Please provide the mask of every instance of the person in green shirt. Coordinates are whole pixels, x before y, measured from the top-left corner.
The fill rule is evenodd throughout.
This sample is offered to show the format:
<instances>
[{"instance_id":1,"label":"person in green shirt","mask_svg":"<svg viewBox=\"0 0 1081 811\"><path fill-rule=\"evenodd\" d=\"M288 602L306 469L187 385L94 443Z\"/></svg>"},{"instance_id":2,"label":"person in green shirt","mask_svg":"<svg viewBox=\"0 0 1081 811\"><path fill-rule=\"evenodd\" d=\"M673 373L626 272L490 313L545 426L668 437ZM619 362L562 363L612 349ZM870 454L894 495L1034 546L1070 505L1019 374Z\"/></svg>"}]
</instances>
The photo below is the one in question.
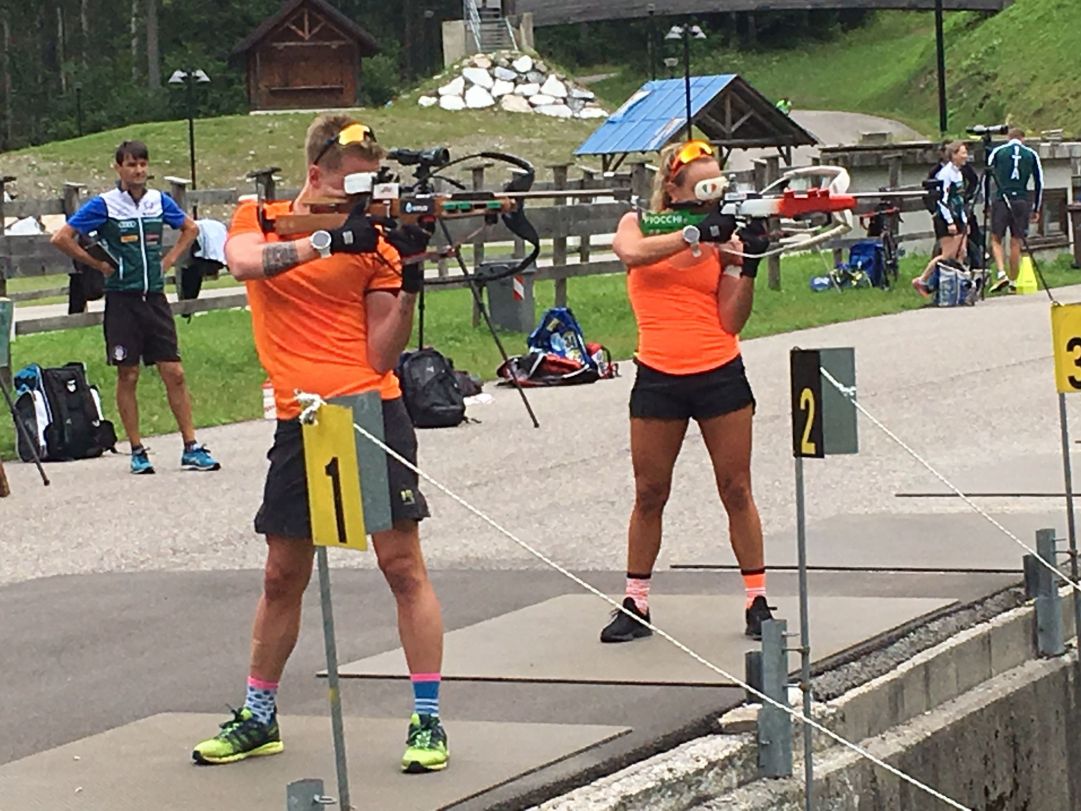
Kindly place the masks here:
<instances>
[{"instance_id":1,"label":"person in green shirt","mask_svg":"<svg viewBox=\"0 0 1081 811\"><path fill-rule=\"evenodd\" d=\"M998 270L996 283L990 288L993 293L1007 288L1014 289L1019 272L1022 244L1027 237L1029 224L1038 222L1042 208L1043 174L1038 153L1023 143L1025 133L1019 127L1008 130L1008 141L992 150L988 157L988 170L985 177L984 194L992 203L991 218L992 250ZM1010 236L1010 259L1008 275L1005 266L1003 239L1008 229ZM1028 188L1030 181L1034 187L1031 196Z\"/></svg>"},{"instance_id":2,"label":"person in green shirt","mask_svg":"<svg viewBox=\"0 0 1081 811\"><path fill-rule=\"evenodd\" d=\"M184 443L180 465L184 470L215 471L221 466L196 439L190 399L181 362L174 319L164 292L164 274L198 237L198 227L167 194L148 188L148 148L140 141L124 141L115 152L115 168L119 179L115 187L90 199L52 236L51 243L66 255L105 275L105 301L104 330L108 362L118 368L117 407L131 446L131 473L150 474L155 472L139 431L139 413L136 393L141 363L157 366ZM80 245L77 238L94 235L106 258L96 258ZM163 250L165 225L180 231L180 238L168 252Z\"/></svg>"}]
</instances>

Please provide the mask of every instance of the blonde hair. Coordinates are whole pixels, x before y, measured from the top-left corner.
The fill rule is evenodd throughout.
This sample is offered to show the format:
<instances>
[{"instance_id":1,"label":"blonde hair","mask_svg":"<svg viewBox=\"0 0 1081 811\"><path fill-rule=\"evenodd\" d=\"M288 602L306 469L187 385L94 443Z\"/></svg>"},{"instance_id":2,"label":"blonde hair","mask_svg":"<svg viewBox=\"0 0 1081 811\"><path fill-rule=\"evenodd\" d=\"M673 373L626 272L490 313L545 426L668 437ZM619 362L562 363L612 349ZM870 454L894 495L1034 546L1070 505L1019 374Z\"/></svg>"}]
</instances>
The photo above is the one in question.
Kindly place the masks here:
<instances>
[{"instance_id":1,"label":"blonde hair","mask_svg":"<svg viewBox=\"0 0 1081 811\"><path fill-rule=\"evenodd\" d=\"M670 168L675 157L685 144L678 142L670 144L662 149L659 156L660 166L654 178L650 202L650 211L663 211L669 209L672 202L665 185L677 176L687 165L682 165L676 168L675 172L671 172ZM696 160L708 159L717 161L716 157L704 156Z\"/></svg>"},{"instance_id":2,"label":"blonde hair","mask_svg":"<svg viewBox=\"0 0 1081 811\"><path fill-rule=\"evenodd\" d=\"M963 141L958 140L950 143L944 148L945 158L947 162L951 161L962 148L967 148L967 144Z\"/></svg>"},{"instance_id":3,"label":"blonde hair","mask_svg":"<svg viewBox=\"0 0 1081 811\"><path fill-rule=\"evenodd\" d=\"M342 157L347 151L369 160L381 160L385 155L385 150L372 139L366 138L362 141L343 147L336 143L332 144L320 158L319 155L329 141L336 138L342 130L349 126L360 122L346 115L338 113L326 113L318 116L308 128L305 143L307 163L312 166L318 157L322 167L332 170L340 168Z\"/></svg>"}]
</instances>

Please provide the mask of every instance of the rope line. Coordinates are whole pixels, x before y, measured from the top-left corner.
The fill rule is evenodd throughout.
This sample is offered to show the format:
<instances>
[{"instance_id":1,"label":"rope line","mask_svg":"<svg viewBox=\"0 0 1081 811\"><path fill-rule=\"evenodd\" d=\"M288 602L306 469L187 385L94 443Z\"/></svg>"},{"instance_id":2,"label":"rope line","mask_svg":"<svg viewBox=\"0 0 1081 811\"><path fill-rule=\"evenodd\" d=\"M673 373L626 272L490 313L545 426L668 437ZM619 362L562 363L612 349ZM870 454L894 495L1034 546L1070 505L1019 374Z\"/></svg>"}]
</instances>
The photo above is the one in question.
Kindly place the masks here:
<instances>
[{"instance_id":1,"label":"rope line","mask_svg":"<svg viewBox=\"0 0 1081 811\"><path fill-rule=\"evenodd\" d=\"M359 434L471 513L531 555L573 582L584 590L606 602L614 609L644 626L706 668L737 685L763 702L783 711L793 718L799 720L879 767L958 811L974 811L884 761L857 744L849 741L803 713L771 698L722 668L714 664L659 627L631 613L615 600L544 554L423 471L355 422L353 427ZM325 402L317 395L299 392L296 397L304 407L301 418L305 422L313 421L318 410Z\"/></svg>"},{"instance_id":2,"label":"rope line","mask_svg":"<svg viewBox=\"0 0 1081 811\"><path fill-rule=\"evenodd\" d=\"M956 495L968 506L1011 540L1034 556L1039 564L1050 570L1056 577L1060 578L1075 591L1081 592L1081 585L1067 577L1054 562L1048 562L1032 547L1008 529L951 482L916 451L907 444L883 423L873 415L856 399L854 387L848 387L840 383L825 368L820 368L821 375L828 382L847 400L853 404L857 410Z\"/></svg>"}]
</instances>

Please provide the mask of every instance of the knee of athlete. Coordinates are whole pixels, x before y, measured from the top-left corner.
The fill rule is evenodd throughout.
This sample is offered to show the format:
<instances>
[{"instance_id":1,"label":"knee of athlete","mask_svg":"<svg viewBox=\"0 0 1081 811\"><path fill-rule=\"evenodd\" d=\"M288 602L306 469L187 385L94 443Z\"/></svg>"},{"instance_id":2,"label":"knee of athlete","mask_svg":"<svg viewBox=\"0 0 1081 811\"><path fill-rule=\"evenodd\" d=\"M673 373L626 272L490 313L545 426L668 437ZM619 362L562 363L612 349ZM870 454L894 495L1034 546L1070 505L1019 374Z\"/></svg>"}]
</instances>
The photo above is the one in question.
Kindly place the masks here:
<instances>
[{"instance_id":1,"label":"knee of athlete","mask_svg":"<svg viewBox=\"0 0 1081 811\"><path fill-rule=\"evenodd\" d=\"M302 570L295 570L268 562L264 574L264 595L267 601L280 603L289 602L299 602L302 598L308 579L308 573Z\"/></svg>"},{"instance_id":2,"label":"knee of athlete","mask_svg":"<svg viewBox=\"0 0 1081 811\"><path fill-rule=\"evenodd\" d=\"M636 481L635 499L635 511L648 516L658 516L662 513L670 494L670 482L643 481Z\"/></svg>"},{"instance_id":3,"label":"knee of athlete","mask_svg":"<svg viewBox=\"0 0 1081 811\"><path fill-rule=\"evenodd\" d=\"M390 589L397 598L408 599L415 595L419 592L426 580L423 567L419 561L410 556L399 556L380 562L380 568Z\"/></svg>"},{"instance_id":4,"label":"knee of athlete","mask_svg":"<svg viewBox=\"0 0 1081 811\"><path fill-rule=\"evenodd\" d=\"M182 366L178 364L171 364L167 366L159 366L159 373L166 385L175 386L182 386L185 382L185 374Z\"/></svg>"},{"instance_id":5,"label":"knee of athlete","mask_svg":"<svg viewBox=\"0 0 1081 811\"><path fill-rule=\"evenodd\" d=\"M118 384L130 386L136 384L139 378L140 370L137 365L132 365L128 366L118 366Z\"/></svg>"},{"instance_id":6,"label":"knee of athlete","mask_svg":"<svg viewBox=\"0 0 1081 811\"><path fill-rule=\"evenodd\" d=\"M719 487L721 498L727 512L732 513L738 513L747 511L754 505L749 476L733 476L721 481Z\"/></svg>"}]
</instances>

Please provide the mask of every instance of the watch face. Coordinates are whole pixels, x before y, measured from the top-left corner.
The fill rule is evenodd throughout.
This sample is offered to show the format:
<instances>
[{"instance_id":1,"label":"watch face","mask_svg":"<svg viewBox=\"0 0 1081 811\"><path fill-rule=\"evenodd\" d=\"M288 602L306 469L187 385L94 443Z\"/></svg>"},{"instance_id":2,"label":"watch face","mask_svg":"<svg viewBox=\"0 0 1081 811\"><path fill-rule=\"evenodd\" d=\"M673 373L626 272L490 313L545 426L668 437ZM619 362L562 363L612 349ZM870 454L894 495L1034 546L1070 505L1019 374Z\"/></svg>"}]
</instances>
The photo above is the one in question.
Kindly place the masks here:
<instances>
[{"instance_id":1,"label":"watch face","mask_svg":"<svg viewBox=\"0 0 1081 811\"><path fill-rule=\"evenodd\" d=\"M683 236L684 240L690 243L694 243L700 241L700 231L695 225L688 225L683 230Z\"/></svg>"},{"instance_id":2,"label":"watch face","mask_svg":"<svg viewBox=\"0 0 1081 811\"><path fill-rule=\"evenodd\" d=\"M331 244L331 235L326 230L321 230L313 233L311 237L311 245L318 251L322 251L328 249Z\"/></svg>"}]
</instances>

